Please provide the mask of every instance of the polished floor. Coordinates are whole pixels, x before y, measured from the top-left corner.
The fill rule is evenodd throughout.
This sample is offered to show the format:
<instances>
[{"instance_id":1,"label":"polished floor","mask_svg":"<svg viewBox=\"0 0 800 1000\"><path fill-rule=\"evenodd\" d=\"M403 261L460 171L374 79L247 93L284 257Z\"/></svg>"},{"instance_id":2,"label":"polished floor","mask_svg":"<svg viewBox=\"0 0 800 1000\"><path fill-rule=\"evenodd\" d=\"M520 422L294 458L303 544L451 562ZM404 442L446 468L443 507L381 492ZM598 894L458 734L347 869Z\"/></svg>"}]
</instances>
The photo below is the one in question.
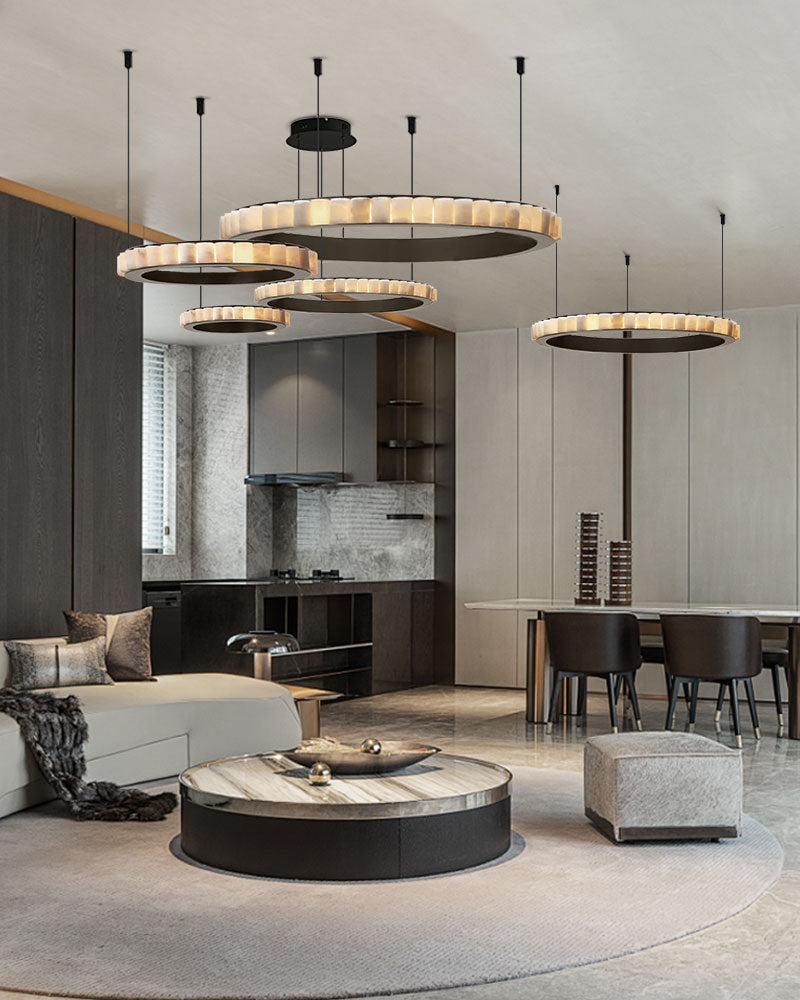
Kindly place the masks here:
<instances>
[{"instance_id":1,"label":"polished floor","mask_svg":"<svg viewBox=\"0 0 800 1000\"><path fill-rule=\"evenodd\" d=\"M757 744L747 721L744 732L745 809L777 835L785 850L785 870L776 885L743 913L706 930L674 942L611 961L516 981L409 995L409 1000L523 1000L542 997L551 1000L603 1000L614 997L714 1000L793 1000L800 996L800 742L777 737L774 715L767 704L760 706L763 738ZM345 740L369 737L425 739L450 752L486 758L503 764L579 770L582 765L582 746L586 736L609 731L604 697L590 696L585 724L573 718L558 725L552 736L545 736L544 727L525 724L523 693L493 689L430 687L323 705L322 732ZM733 737L726 718L721 732L714 730L712 704L700 702L697 731L733 747ZM647 730L663 727L664 703L650 699L641 705ZM22 999L22 995L0 992L0 1000ZM677 729L685 724L685 711L679 707Z\"/></svg>"},{"instance_id":2,"label":"polished floor","mask_svg":"<svg viewBox=\"0 0 800 1000\"><path fill-rule=\"evenodd\" d=\"M745 809L775 833L785 851L785 869L777 884L744 913L684 939L611 961L517 981L414 995L415 1000L518 1000L541 997L550 1000L617 997L719 1000L796 999L800 994L800 742L778 737L774 710L760 704L762 739L756 743L747 719L744 724ZM586 736L609 731L605 698L590 695L585 725L574 719L559 724L551 736L545 736L544 727L525 724L523 693L493 689L431 687L327 705L323 708L322 732L344 739L412 737L430 741L444 750L484 758L504 764L579 770L582 766L582 747ZM713 705L701 701L696 731L733 747L734 741L726 716L718 733L713 722ZM663 728L664 703L655 700L642 700L645 729ZM685 725L685 711L679 707L676 729Z\"/></svg>"}]
</instances>

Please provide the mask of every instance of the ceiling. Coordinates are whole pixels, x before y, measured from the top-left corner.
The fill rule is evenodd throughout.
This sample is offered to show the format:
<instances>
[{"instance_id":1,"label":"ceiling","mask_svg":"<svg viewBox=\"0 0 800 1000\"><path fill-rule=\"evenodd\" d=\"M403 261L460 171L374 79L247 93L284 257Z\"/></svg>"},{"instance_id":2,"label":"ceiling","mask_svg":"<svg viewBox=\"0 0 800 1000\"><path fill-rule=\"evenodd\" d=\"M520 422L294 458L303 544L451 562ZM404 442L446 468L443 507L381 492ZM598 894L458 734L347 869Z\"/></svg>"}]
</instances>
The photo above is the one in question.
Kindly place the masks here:
<instances>
[{"instance_id":1,"label":"ceiling","mask_svg":"<svg viewBox=\"0 0 800 1000\"><path fill-rule=\"evenodd\" d=\"M513 56L526 54L524 198L553 208L553 184L560 183L564 236L559 251L560 312L600 311L624 306L624 251L631 253L631 308L702 311L719 309L719 210L726 211L726 306L733 308L800 302L800 200L796 191L800 158L800 60L796 57L800 7L792 0L757 5L750 0L559 0L380 0L295 1L290 5L251 0L141 0L127 5L98 0L0 0L0 175L117 215L125 216L125 77L120 50L133 47L133 214L136 221L186 239L197 234L197 123L193 97L206 95L204 234L213 239L219 215L235 206L296 196L296 154L284 142L291 118L315 113L312 56L324 56L321 111L350 118L359 143L345 155L347 193L404 193L409 187L409 143L404 115L416 113L415 191L513 200L518 194L518 83ZM414 312L421 319L459 331L523 326L554 312L553 249L494 261L417 265L416 276L439 287L439 303ZM196 303L197 290L147 288L147 336L198 343L177 328L177 314ZM380 329L381 323L368 317L319 318L293 314L292 337ZM326 190L340 191L339 157L326 166ZM205 302L249 301L248 295L208 291ZM306 154L302 191L313 194L313 154ZM325 274L345 274L349 268L332 265Z\"/></svg>"}]
</instances>

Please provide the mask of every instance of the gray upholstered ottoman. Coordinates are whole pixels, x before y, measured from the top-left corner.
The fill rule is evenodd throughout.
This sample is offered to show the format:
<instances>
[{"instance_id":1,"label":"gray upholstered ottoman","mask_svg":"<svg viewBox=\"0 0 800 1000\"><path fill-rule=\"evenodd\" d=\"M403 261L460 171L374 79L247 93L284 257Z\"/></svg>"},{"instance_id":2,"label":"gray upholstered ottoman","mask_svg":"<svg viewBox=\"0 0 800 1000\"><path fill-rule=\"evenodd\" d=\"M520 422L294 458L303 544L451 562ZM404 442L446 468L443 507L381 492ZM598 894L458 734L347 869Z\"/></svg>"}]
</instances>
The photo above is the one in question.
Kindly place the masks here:
<instances>
[{"instance_id":1,"label":"gray upholstered ottoman","mask_svg":"<svg viewBox=\"0 0 800 1000\"><path fill-rule=\"evenodd\" d=\"M737 837L741 835L742 811L742 765L740 753L699 735L664 732L600 735L587 740L584 751L584 794L585 814L602 832L616 841L655 839L704 839Z\"/></svg>"}]
</instances>

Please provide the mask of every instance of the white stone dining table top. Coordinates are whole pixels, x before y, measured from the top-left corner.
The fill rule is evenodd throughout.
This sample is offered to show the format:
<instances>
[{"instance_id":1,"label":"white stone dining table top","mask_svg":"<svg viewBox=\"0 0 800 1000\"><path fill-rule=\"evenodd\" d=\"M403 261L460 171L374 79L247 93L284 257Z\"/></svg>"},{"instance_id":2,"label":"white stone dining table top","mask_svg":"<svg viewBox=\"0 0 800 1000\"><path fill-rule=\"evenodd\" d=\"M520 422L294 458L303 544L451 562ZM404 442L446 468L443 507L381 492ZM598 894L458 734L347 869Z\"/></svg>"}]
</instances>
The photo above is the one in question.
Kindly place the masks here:
<instances>
[{"instance_id":1,"label":"white stone dining table top","mask_svg":"<svg viewBox=\"0 0 800 1000\"><path fill-rule=\"evenodd\" d=\"M307 769L278 754L233 757L190 767L180 777L181 795L198 804L236 812L297 818L372 818L450 812L479 807L507 796L511 773L497 764L441 753L401 771L377 775L333 775L328 785L309 784Z\"/></svg>"},{"instance_id":2,"label":"white stone dining table top","mask_svg":"<svg viewBox=\"0 0 800 1000\"><path fill-rule=\"evenodd\" d=\"M630 606L576 605L570 601L541 598L510 598L497 600L466 602L464 606L472 610L490 610L526 612L559 611L598 612L604 613L627 612L642 618L656 618L661 614L693 614L748 615L764 621L770 620L791 623L800 622L800 608L793 606L783 606L763 607L756 605L713 605L698 603L635 604Z\"/></svg>"}]
</instances>

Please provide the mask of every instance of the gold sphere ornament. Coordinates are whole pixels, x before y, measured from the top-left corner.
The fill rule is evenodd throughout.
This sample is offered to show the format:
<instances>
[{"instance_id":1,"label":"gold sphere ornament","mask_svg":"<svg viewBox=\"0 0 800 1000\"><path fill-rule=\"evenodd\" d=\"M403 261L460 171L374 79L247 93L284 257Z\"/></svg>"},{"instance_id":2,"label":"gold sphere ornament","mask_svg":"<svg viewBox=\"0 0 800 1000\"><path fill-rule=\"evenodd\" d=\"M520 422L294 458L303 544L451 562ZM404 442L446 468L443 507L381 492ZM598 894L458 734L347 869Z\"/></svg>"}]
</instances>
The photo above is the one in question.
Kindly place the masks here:
<instances>
[{"instance_id":1,"label":"gold sphere ornament","mask_svg":"<svg viewBox=\"0 0 800 1000\"><path fill-rule=\"evenodd\" d=\"M381 753L382 746L379 740L372 738L365 738L361 744L361 751L367 753L376 755Z\"/></svg>"},{"instance_id":2,"label":"gold sphere ornament","mask_svg":"<svg viewBox=\"0 0 800 1000\"><path fill-rule=\"evenodd\" d=\"M325 785L329 783L331 779L331 771L329 766L323 762L315 762L309 770L308 780L313 785Z\"/></svg>"}]
</instances>

